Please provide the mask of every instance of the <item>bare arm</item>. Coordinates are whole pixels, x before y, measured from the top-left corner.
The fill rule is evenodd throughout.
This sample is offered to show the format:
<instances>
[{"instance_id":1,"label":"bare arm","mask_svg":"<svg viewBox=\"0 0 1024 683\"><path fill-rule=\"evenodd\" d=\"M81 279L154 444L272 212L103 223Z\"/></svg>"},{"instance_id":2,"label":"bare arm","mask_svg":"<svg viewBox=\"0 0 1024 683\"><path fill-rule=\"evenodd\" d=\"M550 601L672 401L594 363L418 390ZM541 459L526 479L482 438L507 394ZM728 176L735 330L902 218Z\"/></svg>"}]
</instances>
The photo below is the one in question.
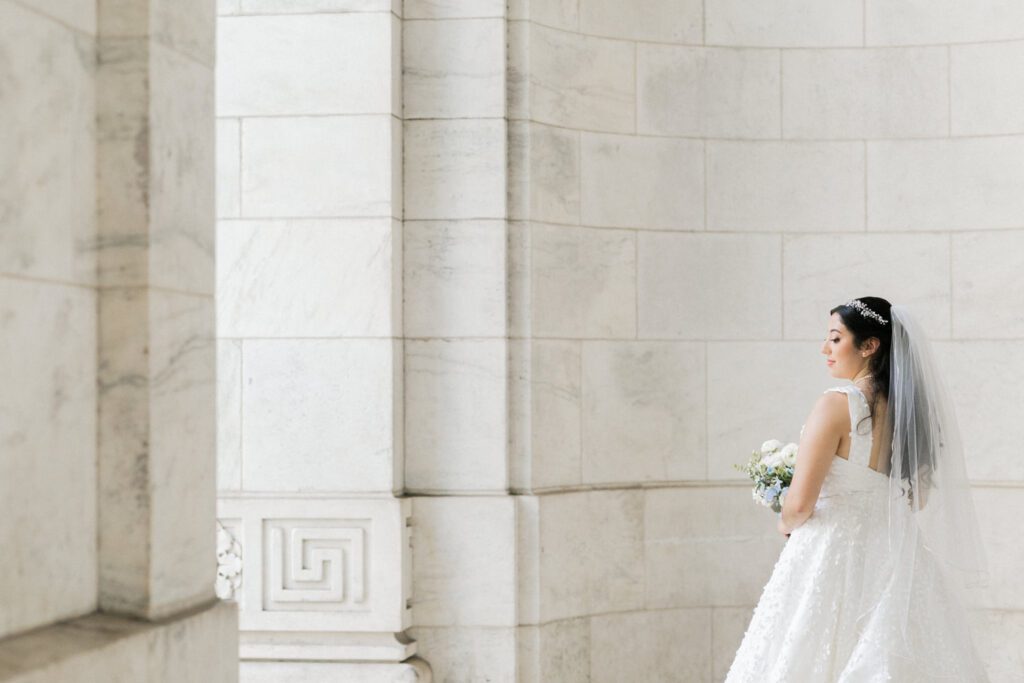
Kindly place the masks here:
<instances>
[{"instance_id":1,"label":"bare arm","mask_svg":"<svg viewBox=\"0 0 1024 683\"><path fill-rule=\"evenodd\" d=\"M805 425L799 444L793 478L785 499L779 524L779 531L787 535L802 524L811 516L823 483L839 446L842 434L849 429L848 398L841 393L829 391L822 394L813 407Z\"/></svg>"}]
</instances>

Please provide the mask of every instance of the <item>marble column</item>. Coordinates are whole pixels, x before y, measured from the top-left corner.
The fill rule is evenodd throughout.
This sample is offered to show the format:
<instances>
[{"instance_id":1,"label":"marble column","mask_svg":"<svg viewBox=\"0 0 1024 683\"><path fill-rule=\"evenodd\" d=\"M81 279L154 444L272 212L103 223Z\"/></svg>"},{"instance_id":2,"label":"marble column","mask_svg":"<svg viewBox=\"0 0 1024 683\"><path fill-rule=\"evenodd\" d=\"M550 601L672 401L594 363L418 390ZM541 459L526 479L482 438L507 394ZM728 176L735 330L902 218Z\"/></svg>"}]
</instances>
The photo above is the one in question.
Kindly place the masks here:
<instances>
[{"instance_id":1,"label":"marble column","mask_svg":"<svg viewBox=\"0 0 1024 683\"><path fill-rule=\"evenodd\" d=\"M0 145L0 374L8 380L0 391L0 645L0 679L13 683L83 681L145 681L155 683L229 683L238 677L236 608L215 601L215 400L213 208L213 1L201 0L173 4L138 0L104 0L98 3L0 2L0 109L4 131Z\"/></svg>"},{"instance_id":2,"label":"marble column","mask_svg":"<svg viewBox=\"0 0 1024 683\"><path fill-rule=\"evenodd\" d=\"M138 0L101 2L99 18L98 143L99 412L99 600L102 609L154 619L213 599L209 557L213 547L215 419L213 156L213 10L211 2L192 2L185 6Z\"/></svg>"},{"instance_id":3,"label":"marble column","mask_svg":"<svg viewBox=\"0 0 1024 683\"><path fill-rule=\"evenodd\" d=\"M217 280L219 383L219 516L221 527L221 597L239 603L242 680L264 681L303 676L302 680L428 680L430 670L416 656L416 643L404 632L411 624L410 500L400 497L404 483L402 280L401 6L387 1L318 3L263 0L222 4L218 21L217 112L218 195Z\"/></svg>"},{"instance_id":4,"label":"marble column","mask_svg":"<svg viewBox=\"0 0 1024 683\"><path fill-rule=\"evenodd\" d=\"M509 487L508 457L507 192L508 182L506 104L506 2L479 0L455 3L407 0L404 13L403 72L405 231L406 489L413 502L413 634L438 681L512 681L517 673L517 506Z\"/></svg>"},{"instance_id":5,"label":"marble column","mask_svg":"<svg viewBox=\"0 0 1024 683\"><path fill-rule=\"evenodd\" d=\"M96 540L96 395L97 353L95 252L82 246L95 238L96 8L70 7L57 17L11 1L0 3L0 83L0 248L0 430L0 572L0 638L93 611L97 605Z\"/></svg>"}]
</instances>

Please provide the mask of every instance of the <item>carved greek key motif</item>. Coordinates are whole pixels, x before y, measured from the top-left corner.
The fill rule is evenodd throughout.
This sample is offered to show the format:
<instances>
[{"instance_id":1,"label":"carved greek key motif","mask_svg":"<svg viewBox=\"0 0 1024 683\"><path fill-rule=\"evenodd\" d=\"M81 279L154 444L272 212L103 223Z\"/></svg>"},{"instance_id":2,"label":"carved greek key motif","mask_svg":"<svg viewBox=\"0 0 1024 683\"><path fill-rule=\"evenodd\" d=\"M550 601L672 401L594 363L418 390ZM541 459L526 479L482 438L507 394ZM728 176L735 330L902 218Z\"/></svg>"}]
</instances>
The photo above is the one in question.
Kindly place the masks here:
<instances>
[{"instance_id":1,"label":"carved greek key motif","mask_svg":"<svg viewBox=\"0 0 1024 683\"><path fill-rule=\"evenodd\" d=\"M367 527L370 520L264 520L265 576L264 610L304 610L334 609L346 605L355 607L366 601L367 587Z\"/></svg>"}]
</instances>

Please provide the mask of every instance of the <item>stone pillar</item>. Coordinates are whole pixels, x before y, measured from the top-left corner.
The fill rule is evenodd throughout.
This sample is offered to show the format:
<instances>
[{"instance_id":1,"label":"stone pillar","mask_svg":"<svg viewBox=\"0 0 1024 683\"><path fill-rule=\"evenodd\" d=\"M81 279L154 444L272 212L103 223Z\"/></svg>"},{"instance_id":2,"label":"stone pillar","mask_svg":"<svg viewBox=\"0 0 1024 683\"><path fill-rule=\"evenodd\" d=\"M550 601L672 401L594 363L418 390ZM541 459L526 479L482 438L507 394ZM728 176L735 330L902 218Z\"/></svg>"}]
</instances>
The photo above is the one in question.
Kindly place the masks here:
<instances>
[{"instance_id":1,"label":"stone pillar","mask_svg":"<svg viewBox=\"0 0 1024 683\"><path fill-rule=\"evenodd\" d=\"M93 611L97 605L96 492L96 265L94 252L82 246L95 239L96 9L69 5L56 17L21 4L4 2L0 6L0 148L0 378L0 549L0 639Z\"/></svg>"},{"instance_id":2,"label":"stone pillar","mask_svg":"<svg viewBox=\"0 0 1024 683\"><path fill-rule=\"evenodd\" d=\"M102 0L96 3L0 3L1 68L3 125L0 221L0 374L9 380L0 394L0 547L0 680L196 682L237 681L237 620L235 607L214 601L215 394L213 207L213 1L178 4L139 0Z\"/></svg>"},{"instance_id":3,"label":"stone pillar","mask_svg":"<svg viewBox=\"0 0 1024 683\"><path fill-rule=\"evenodd\" d=\"M221 3L217 96L218 205L219 501L218 515L222 526L222 597L239 602L243 681L266 681L301 675L307 680L386 680L430 677L405 631L411 624L410 501L401 497L404 478L402 296L402 248L401 7L385 2L294 3L290 0Z\"/></svg>"},{"instance_id":4,"label":"stone pillar","mask_svg":"<svg viewBox=\"0 0 1024 683\"><path fill-rule=\"evenodd\" d=\"M214 546L214 495L215 411L213 179L213 3L196 1L185 7L141 0L101 2L99 19L98 152L99 394L99 595L101 609L154 619L213 599L209 554Z\"/></svg>"},{"instance_id":5,"label":"stone pillar","mask_svg":"<svg viewBox=\"0 0 1024 683\"><path fill-rule=\"evenodd\" d=\"M508 405L507 242L506 3L502 0L443 2L407 0L404 13L403 78L405 149L405 181L406 489L413 501L413 634L438 681L515 681L517 667L517 497L510 495L508 463Z\"/></svg>"}]
</instances>

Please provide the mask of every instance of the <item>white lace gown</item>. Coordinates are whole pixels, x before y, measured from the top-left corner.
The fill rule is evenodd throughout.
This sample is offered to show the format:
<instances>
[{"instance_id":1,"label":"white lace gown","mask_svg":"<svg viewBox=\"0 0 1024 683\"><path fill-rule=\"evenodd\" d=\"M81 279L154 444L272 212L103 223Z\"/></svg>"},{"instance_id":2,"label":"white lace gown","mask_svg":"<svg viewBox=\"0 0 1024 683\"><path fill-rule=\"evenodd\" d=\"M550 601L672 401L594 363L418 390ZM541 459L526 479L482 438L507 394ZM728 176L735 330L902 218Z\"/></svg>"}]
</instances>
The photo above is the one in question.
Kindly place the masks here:
<instances>
[{"instance_id":1,"label":"white lace gown","mask_svg":"<svg viewBox=\"0 0 1024 683\"><path fill-rule=\"evenodd\" d=\"M901 683L932 681L988 681L972 642L965 614L957 598L947 590L934 558L923 549L915 566L908 639L911 653L894 654L878 644L892 641L898 607L885 598L884 546L887 541L887 506L888 476L869 468L872 439L871 411L861 390L851 383L825 390L847 393L852 428L849 460L835 455L811 517L791 533L765 586L725 681L729 683L792 683L897 681Z\"/></svg>"}]
</instances>

